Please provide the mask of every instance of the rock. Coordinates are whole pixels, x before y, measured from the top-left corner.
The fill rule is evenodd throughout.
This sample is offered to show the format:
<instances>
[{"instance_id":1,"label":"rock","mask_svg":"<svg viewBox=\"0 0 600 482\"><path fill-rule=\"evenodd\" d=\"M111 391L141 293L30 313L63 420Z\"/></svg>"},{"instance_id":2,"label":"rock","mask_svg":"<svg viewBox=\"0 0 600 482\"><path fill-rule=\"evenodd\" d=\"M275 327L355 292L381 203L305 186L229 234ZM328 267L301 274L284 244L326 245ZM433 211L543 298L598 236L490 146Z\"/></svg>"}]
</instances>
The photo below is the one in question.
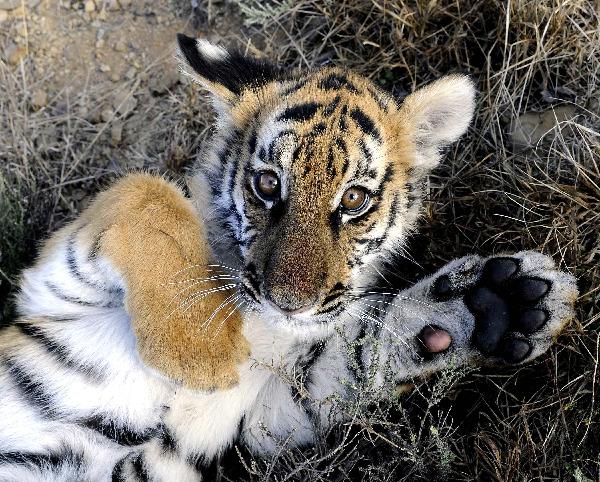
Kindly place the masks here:
<instances>
[{"instance_id":1,"label":"rock","mask_svg":"<svg viewBox=\"0 0 600 482\"><path fill-rule=\"evenodd\" d=\"M111 67L109 65L105 64L101 64L100 67L99 66L101 72L106 73L110 72L111 71Z\"/></svg>"},{"instance_id":2,"label":"rock","mask_svg":"<svg viewBox=\"0 0 600 482\"><path fill-rule=\"evenodd\" d=\"M28 33L28 31L27 26L25 22L20 22L16 25L15 30L16 34L21 37L27 37Z\"/></svg>"},{"instance_id":3,"label":"rock","mask_svg":"<svg viewBox=\"0 0 600 482\"><path fill-rule=\"evenodd\" d=\"M95 11L96 6L93 0L87 0L84 4L84 10L86 13L90 13L94 11Z\"/></svg>"},{"instance_id":4,"label":"rock","mask_svg":"<svg viewBox=\"0 0 600 482\"><path fill-rule=\"evenodd\" d=\"M125 77L129 80L133 80L137 74L137 70L133 67L130 67L125 74Z\"/></svg>"},{"instance_id":5,"label":"rock","mask_svg":"<svg viewBox=\"0 0 600 482\"><path fill-rule=\"evenodd\" d=\"M21 0L0 0L0 10L12 10L20 6L21 6Z\"/></svg>"},{"instance_id":6,"label":"rock","mask_svg":"<svg viewBox=\"0 0 600 482\"><path fill-rule=\"evenodd\" d=\"M114 115L114 114L113 110L109 108L106 108L101 111L100 115L100 119L104 122L108 122L113 119Z\"/></svg>"},{"instance_id":7,"label":"rock","mask_svg":"<svg viewBox=\"0 0 600 482\"><path fill-rule=\"evenodd\" d=\"M122 40L118 40L114 45L114 50L118 52L126 52L127 50L127 44Z\"/></svg>"},{"instance_id":8,"label":"rock","mask_svg":"<svg viewBox=\"0 0 600 482\"><path fill-rule=\"evenodd\" d=\"M137 100L128 92L120 92L115 95L113 102L113 107L118 113L122 115L126 115L133 111L137 105Z\"/></svg>"},{"instance_id":9,"label":"rock","mask_svg":"<svg viewBox=\"0 0 600 482\"><path fill-rule=\"evenodd\" d=\"M119 144L122 140L123 128L123 122L119 121L116 121L112 123L111 128L111 142L114 146L115 145Z\"/></svg>"},{"instance_id":10,"label":"rock","mask_svg":"<svg viewBox=\"0 0 600 482\"><path fill-rule=\"evenodd\" d=\"M1 23L5 22L8 18L8 12L4 10L0 10L0 23Z\"/></svg>"},{"instance_id":11,"label":"rock","mask_svg":"<svg viewBox=\"0 0 600 482\"><path fill-rule=\"evenodd\" d=\"M8 63L13 66L18 64L26 55L26 49L24 45L19 45L12 43L8 45L5 51L5 58Z\"/></svg>"},{"instance_id":12,"label":"rock","mask_svg":"<svg viewBox=\"0 0 600 482\"><path fill-rule=\"evenodd\" d=\"M41 0L28 0L27 4L30 9L36 8L41 2Z\"/></svg>"},{"instance_id":13,"label":"rock","mask_svg":"<svg viewBox=\"0 0 600 482\"><path fill-rule=\"evenodd\" d=\"M47 93L43 90L41 89L37 89L39 90L34 91L31 98L31 103L33 107L37 110L47 106L48 101L48 97Z\"/></svg>"},{"instance_id":14,"label":"rock","mask_svg":"<svg viewBox=\"0 0 600 482\"><path fill-rule=\"evenodd\" d=\"M116 0L107 0L109 1L105 3L107 11L118 11L120 8L121 7L118 1Z\"/></svg>"},{"instance_id":15,"label":"rock","mask_svg":"<svg viewBox=\"0 0 600 482\"><path fill-rule=\"evenodd\" d=\"M562 122L572 119L576 114L576 110L574 106L570 105L562 105L540 113L534 112L528 112L523 114L511 122L510 129L510 135L515 149L520 150L525 148L534 146L554 129L558 132L562 131L565 126L561 125ZM570 133L570 128L564 133Z\"/></svg>"},{"instance_id":16,"label":"rock","mask_svg":"<svg viewBox=\"0 0 600 482\"><path fill-rule=\"evenodd\" d=\"M117 72L113 72L110 77L111 81L116 82L118 82L120 79L120 77L118 73Z\"/></svg>"}]
</instances>

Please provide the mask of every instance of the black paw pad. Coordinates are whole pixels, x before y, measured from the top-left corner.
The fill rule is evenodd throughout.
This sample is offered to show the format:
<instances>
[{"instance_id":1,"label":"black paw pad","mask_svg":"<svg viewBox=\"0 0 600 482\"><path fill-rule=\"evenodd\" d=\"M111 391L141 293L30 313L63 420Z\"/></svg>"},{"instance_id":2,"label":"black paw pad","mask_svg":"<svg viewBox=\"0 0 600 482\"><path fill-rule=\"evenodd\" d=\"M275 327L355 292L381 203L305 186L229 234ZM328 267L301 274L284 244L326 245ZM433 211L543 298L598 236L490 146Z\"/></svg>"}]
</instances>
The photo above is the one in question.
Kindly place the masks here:
<instances>
[{"instance_id":1,"label":"black paw pad","mask_svg":"<svg viewBox=\"0 0 600 482\"><path fill-rule=\"evenodd\" d=\"M531 303L535 302L545 295L549 290L550 286L548 282L544 280L533 278L522 278L514 282L512 293L515 296L522 302Z\"/></svg>"},{"instance_id":2,"label":"black paw pad","mask_svg":"<svg viewBox=\"0 0 600 482\"><path fill-rule=\"evenodd\" d=\"M483 274L485 280L496 286L501 285L507 281L516 274L519 268L517 261L511 258L493 258L485 264Z\"/></svg>"},{"instance_id":3,"label":"black paw pad","mask_svg":"<svg viewBox=\"0 0 600 482\"><path fill-rule=\"evenodd\" d=\"M500 355L503 359L509 363L520 363L528 357L532 350L532 346L527 341L517 338L505 340L501 349Z\"/></svg>"},{"instance_id":4,"label":"black paw pad","mask_svg":"<svg viewBox=\"0 0 600 482\"><path fill-rule=\"evenodd\" d=\"M436 297L443 298L448 297L452 295L452 284L449 277L447 275L443 275L437 278L433 284L433 293Z\"/></svg>"},{"instance_id":5,"label":"black paw pad","mask_svg":"<svg viewBox=\"0 0 600 482\"><path fill-rule=\"evenodd\" d=\"M491 354L496 351L500 341L508 329L510 322L508 304L497 294L485 287L478 287L467 297L467 302L476 319L476 328L473 341L477 348L484 354Z\"/></svg>"},{"instance_id":6,"label":"black paw pad","mask_svg":"<svg viewBox=\"0 0 600 482\"><path fill-rule=\"evenodd\" d=\"M516 316L515 322L518 330L526 334L530 334L535 332L544 326L548 318L548 314L544 311L540 309L528 309Z\"/></svg>"}]
</instances>

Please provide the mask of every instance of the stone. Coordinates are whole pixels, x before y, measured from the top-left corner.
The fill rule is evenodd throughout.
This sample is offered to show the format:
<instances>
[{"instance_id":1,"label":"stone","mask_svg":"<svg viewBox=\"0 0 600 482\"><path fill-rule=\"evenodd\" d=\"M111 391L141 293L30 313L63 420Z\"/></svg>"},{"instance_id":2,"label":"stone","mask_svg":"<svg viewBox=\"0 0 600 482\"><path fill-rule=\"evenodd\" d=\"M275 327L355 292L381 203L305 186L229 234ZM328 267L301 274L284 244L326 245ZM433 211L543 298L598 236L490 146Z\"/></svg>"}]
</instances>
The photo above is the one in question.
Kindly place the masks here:
<instances>
[{"instance_id":1,"label":"stone","mask_svg":"<svg viewBox=\"0 0 600 482\"><path fill-rule=\"evenodd\" d=\"M137 74L137 71L134 67L130 67L125 74L126 79L131 80L133 80Z\"/></svg>"},{"instance_id":2,"label":"stone","mask_svg":"<svg viewBox=\"0 0 600 482\"><path fill-rule=\"evenodd\" d=\"M545 137L551 135L551 131L555 130L557 132L564 130L564 125L560 124L573 118L576 114L576 110L574 106L570 105L561 105L543 112L527 112L512 121L509 129L514 148L520 150L529 147L533 147ZM566 129L565 134L569 133L572 129Z\"/></svg>"},{"instance_id":3,"label":"stone","mask_svg":"<svg viewBox=\"0 0 600 482\"><path fill-rule=\"evenodd\" d=\"M86 13L90 13L96 10L96 6L93 0L87 0L84 4L84 10Z\"/></svg>"},{"instance_id":4,"label":"stone","mask_svg":"<svg viewBox=\"0 0 600 482\"><path fill-rule=\"evenodd\" d=\"M0 10L11 10L15 9L20 6L21 6L21 0L0 0Z\"/></svg>"},{"instance_id":5,"label":"stone","mask_svg":"<svg viewBox=\"0 0 600 482\"><path fill-rule=\"evenodd\" d=\"M0 10L0 23L1 23L5 22L8 18L8 12L4 10Z\"/></svg>"},{"instance_id":6,"label":"stone","mask_svg":"<svg viewBox=\"0 0 600 482\"><path fill-rule=\"evenodd\" d=\"M41 89L37 89L39 90L34 91L31 98L31 103L33 107L37 110L47 106L48 102L48 96L46 92Z\"/></svg>"},{"instance_id":7,"label":"stone","mask_svg":"<svg viewBox=\"0 0 600 482\"><path fill-rule=\"evenodd\" d=\"M26 55L27 50L24 45L19 45L12 43L8 45L5 51L5 58L8 63L14 66L18 64Z\"/></svg>"},{"instance_id":8,"label":"stone","mask_svg":"<svg viewBox=\"0 0 600 482\"><path fill-rule=\"evenodd\" d=\"M115 95L113 101L113 107L118 113L122 115L126 115L133 111L137 105L137 100L128 92L120 92Z\"/></svg>"},{"instance_id":9,"label":"stone","mask_svg":"<svg viewBox=\"0 0 600 482\"><path fill-rule=\"evenodd\" d=\"M99 66L101 72L106 73L110 72L111 71L111 67L109 65L105 64L101 64L100 67Z\"/></svg>"},{"instance_id":10,"label":"stone","mask_svg":"<svg viewBox=\"0 0 600 482\"><path fill-rule=\"evenodd\" d=\"M101 111L100 115L100 119L104 122L108 122L113 119L114 115L114 114L113 110L109 108L106 108Z\"/></svg>"},{"instance_id":11,"label":"stone","mask_svg":"<svg viewBox=\"0 0 600 482\"><path fill-rule=\"evenodd\" d=\"M27 26L25 22L19 22L15 27L15 31L18 36L23 37L27 37L28 35L28 31Z\"/></svg>"},{"instance_id":12,"label":"stone","mask_svg":"<svg viewBox=\"0 0 600 482\"><path fill-rule=\"evenodd\" d=\"M114 146L115 145L119 144L122 140L123 130L123 122L119 121L116 121L112 123L111 128L110 135L111 133L111 142Z\"/></svg>"},{"instance_id":13,"label":"stone","mask_svg":"<svg viewBox=\"0 0 600 482\"><path fill-rule=\"evenodd\" d=\"M127 50L127 43L122 40L118 40L114 45L114 50L118 52L126 52Z\"/></svg>"},{"instance_id":14,"label":"stone","mask_svg":"<svg viewBox=\"0 0 600 482\"><path fill-rule=\"evenodd\" d=\"M109 1L105 3L107 11L118 11L120 8L121 7L118 1L116 0L107 0Z\"/></svg>"}]
</instances>

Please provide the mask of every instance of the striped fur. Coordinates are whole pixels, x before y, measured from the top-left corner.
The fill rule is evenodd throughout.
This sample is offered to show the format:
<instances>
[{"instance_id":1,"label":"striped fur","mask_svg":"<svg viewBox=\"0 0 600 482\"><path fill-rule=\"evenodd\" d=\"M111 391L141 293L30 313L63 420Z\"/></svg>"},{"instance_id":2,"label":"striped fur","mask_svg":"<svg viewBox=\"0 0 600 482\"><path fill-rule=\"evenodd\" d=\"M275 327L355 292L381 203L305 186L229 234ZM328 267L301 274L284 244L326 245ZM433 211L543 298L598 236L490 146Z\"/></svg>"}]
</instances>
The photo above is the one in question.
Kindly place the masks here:
<instances>
[{"instance_id":1,"label":"striped fur","mask_svg":"<svg viewBox=\"0 0 600 482\"><path fill-rule=\"evenodd\" d=\"M461 299L442 301L431 299L432 276L396 296L356 297L356 290L366 291L377 262L402 246L418 215L421 186L428 170L438 162L440 148L462 135L472 114L473 90L468 79L452 76L410 96L401 106L367 80L347 71L329 68L288 79L264 62L248 59L202 41L180 37L181 55L187 72L211 91L218 114L217 131L190 182L192 203L164 180L142 175L126 177L92 203L79 219L50 238L35 265L23 273L18 301L19 321L0 332L0 481L209 481L208 467L236 442L256 453L272 453L280 442L305 444L313 441L315 429L341 420L328 401L333 396L352 399L365 373L373 374L374 384L397 384L455 363L484 362L470 343L475 320ZM558 285L551 310L556 320L540 338L532 357L543 352L571 314L565 302L571 283L542 255L522 253L523 266L542 271ZM437 357L425 357L416 335L427 324L441 325L453 337L452 349ZM340 196L351 185L365 186L371 194L370 205L359 217L339 211ZM279 175L282 196L275 202L260 200L252 183L257 170L267 168ZM469 256L440 270L468 283L480 276L484 260ZM279 304L287 295L291 304L313 303L301 314L283 313ZM200 301L168 306L194 283L201 285L184 294L201 293ZM199 334L202 320L209 325L216 313L220 326L209 339ZM300 390L290 379L300 380Z\"/></svg>"}]
</instances>

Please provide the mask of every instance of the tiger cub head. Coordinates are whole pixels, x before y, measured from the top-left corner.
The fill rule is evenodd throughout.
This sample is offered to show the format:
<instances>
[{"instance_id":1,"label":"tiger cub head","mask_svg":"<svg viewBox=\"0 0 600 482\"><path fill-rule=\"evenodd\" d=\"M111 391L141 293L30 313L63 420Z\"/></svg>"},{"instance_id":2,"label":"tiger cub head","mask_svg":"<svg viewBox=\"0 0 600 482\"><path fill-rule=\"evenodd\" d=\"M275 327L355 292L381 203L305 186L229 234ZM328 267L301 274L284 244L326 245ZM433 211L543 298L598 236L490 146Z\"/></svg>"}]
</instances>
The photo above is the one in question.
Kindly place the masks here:
<instances>
[{"instance_id":1,"label":"tiger cub head","mask_svg":"<svg viewBox=\"0 0 600 482\"><path fill-rule=\"evenodd\" d=\"M364 76L338 68L326 67L294 75L286 74L267 62L234 53L205 41L178 35L182 71L209 91L218 117L210 146L199 160L198 171L189 186L219 257L240 267L242 292L255 308L276 322L289 326L308 326L331 320L377 270L377 264L393 251L402 250L408 234L414 229L419 211L423 184L429 171L439 163L442 148L457 140L466 130L473 116L475 89L468 76L449 75L411 94L399 103Z\"/></svg>"}]
</instances>

